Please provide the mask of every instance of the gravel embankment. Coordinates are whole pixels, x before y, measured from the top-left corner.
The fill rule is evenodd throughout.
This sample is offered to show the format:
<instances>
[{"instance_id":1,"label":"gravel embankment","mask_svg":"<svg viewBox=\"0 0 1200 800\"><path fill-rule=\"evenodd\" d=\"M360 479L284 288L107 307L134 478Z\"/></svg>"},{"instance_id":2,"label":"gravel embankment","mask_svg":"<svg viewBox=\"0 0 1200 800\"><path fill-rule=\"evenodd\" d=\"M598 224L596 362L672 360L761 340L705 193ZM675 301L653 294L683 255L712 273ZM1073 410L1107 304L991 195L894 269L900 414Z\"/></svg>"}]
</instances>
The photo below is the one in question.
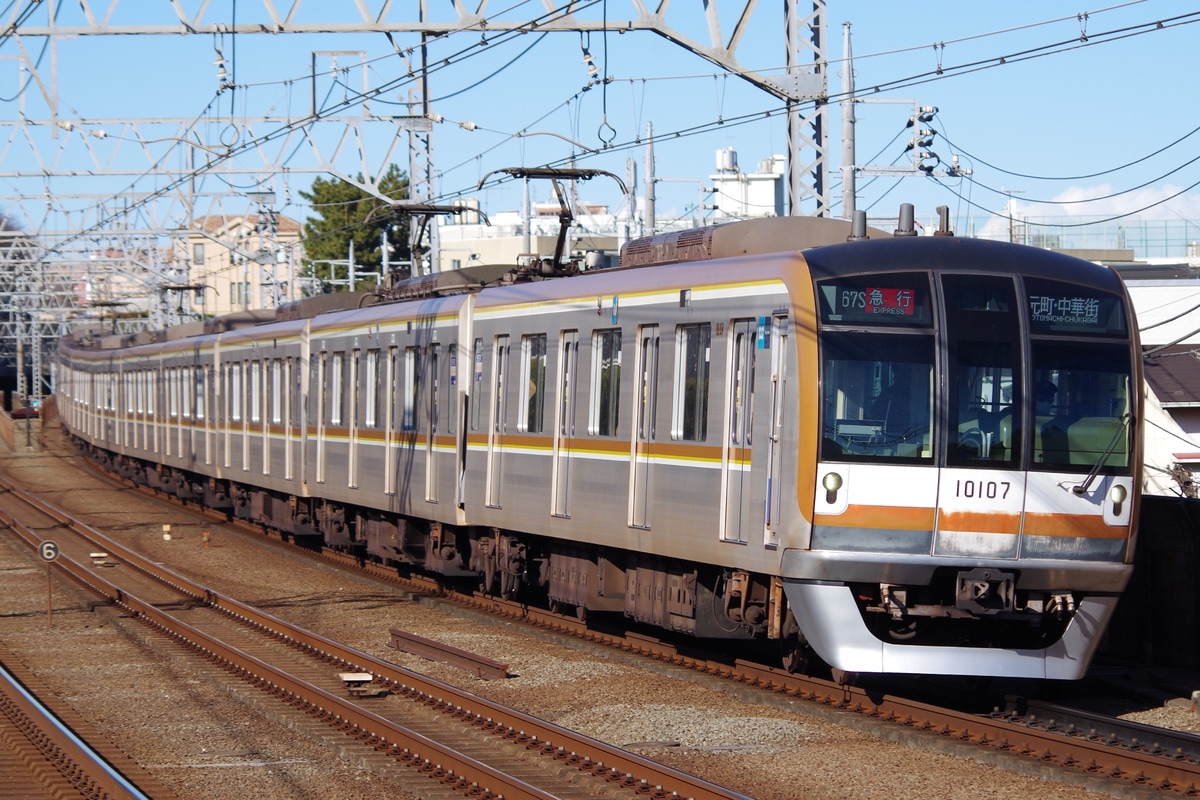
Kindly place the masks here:
<instances>
[{"instance_id":1,"label":"gravel embankment","mask_svg":"<svg viewBox=\"0 0 1200 800\"><path fill-rule=\"evenodd\" d=\"M211 526L214 546L202 547L204 523L181 511L155 506L131 492L112 488L78 469L55 434L46 453L5 452L0 443L0 469L64 507L92 512L92 524L224 593L377 656L691 772L761 800L828 799L893 800L898 797L1015 800L1095 800L1111 794L1085 789L1086 775L1073 776L1067 785L976 761L962 751L940 752L929 737L889 742L782 698L762 698L689 674L450 611L429 607L391 590L290 557L273 555L253 542ZM53 628L46 618L46 572L36 556L0 534L0 638L46 682L184 798L407 798L389 779L340 758L331 748L272 722L208 676L186 669L182 661L150 644L138 625L103 608L90 610L87 597L58 580L54 589ZM456 670L398 652L386 646L392 625L506 662L514 676L502 681L481 681ZM1155 712L1186 717L1185 710L1167 708ZM171 542L162 538L162 524L172 524ZM1117 796L1149 796L1122 788Z\"/></svg>"}]
</instances>

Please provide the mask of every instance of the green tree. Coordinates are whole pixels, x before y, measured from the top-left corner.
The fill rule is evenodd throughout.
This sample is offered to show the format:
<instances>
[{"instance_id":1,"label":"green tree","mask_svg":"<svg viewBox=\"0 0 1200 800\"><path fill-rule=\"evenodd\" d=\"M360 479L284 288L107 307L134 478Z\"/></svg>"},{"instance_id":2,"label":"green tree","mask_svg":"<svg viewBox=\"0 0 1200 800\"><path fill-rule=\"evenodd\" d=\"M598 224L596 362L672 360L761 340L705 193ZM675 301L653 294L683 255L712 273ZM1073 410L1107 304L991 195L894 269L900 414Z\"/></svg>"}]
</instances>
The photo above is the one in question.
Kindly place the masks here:
<instances>
[{"instance_id":1,"label":"green tree","mask_svg":"<svg viewBox=\"0 0 1200 800\"><path fill-rule=\"evenodd\" d=\"M315 215L304 223L306 272L319 280L346 279L350 241L354 246L354 260L357 272L380 272L382 267L381 235L387 231L389 270L395 278L409 277L408 219L391 216L384 202L355 185L340 178L317 178L309 191L299 191L300 196L310 203ZM393 163L377 184L381 193L396 200L407 195L408 177ZM373 278L359 282L358 289L367 288L375 282ZM364 181L361 174L355 177L360 184ZM334 267L330 261L343 262Z\"/></svg>"}]
</instances>

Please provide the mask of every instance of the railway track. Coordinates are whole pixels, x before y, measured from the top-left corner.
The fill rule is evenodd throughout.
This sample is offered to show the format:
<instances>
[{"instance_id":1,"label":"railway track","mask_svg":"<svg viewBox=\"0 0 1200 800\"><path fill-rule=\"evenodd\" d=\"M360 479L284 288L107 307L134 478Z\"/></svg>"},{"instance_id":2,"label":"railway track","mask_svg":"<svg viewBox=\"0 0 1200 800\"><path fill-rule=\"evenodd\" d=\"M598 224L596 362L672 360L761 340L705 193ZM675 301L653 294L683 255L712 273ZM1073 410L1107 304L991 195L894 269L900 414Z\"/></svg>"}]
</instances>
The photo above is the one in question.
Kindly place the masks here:
<instances>
[{"instance_id":1,"label":"railway track","mask_svg":"<svg viewBox=\"0 0 1200 800\"><path fill-rule=\"evenodd\" d=\"M96 732L64 703L47 691L35 675L23 667L15 656L0 644L0 794L11 800L36 800L47 797L90 800L169 800L176 795Z\"/></svg>"},{"instance_id":2,"label":"railway track","mask_svg":"<svg viewBox=\"0 0 1200 800\"><path fill-rule=\"evenodd\" d=\"M945 748L1028 772L1072 771L1111 782L1109 786L1154 794L1200 796L1200 748L1175 745L1173 733L1162 729L1136 731L1123 721L1096 716L1086 725L1068 723L1064 712L1021 714L999 709L988 715L959 711L902 697L786 672L744 660L727 660L688 653L668 642L639 634L602 631L583 620L496 597L455 591L425 577L402 575L395 568L364 562L353 555L328 549L318 552L290 543L275 532L236 520L233 525L268 537L287 549L348 569L364 573L413 593L611 648L615 648L739 684L802 701L810 713L829 714L887 738L916 737L927 739L930 747ZM224 517L184 502L189 511L228 523ZM143 487L136 488L161 499L167 496ZM123 486L137 485L118 478Z\"/></svg>"},{"instance_id":3,"label":"railway track","mask_svg":"<svg viewBox=\"0 0 1200 800\"><path fill-rule=\"evenodd\" d=\"M0 519L31 547L39 548L44 540L35 530L53 530L61 554L55 564L82 585L207 661L309 718L343 734L370 757L379 756L468 795L481 798L636 797L715 799L742 795L408 671L299 628L208 589L147 560L9 482L0 480L5 496L30 507L20 517L0 510ZM119 563L120 585L99 573Z\"/></svg>"},{"instance_id":4,"label":"railway track","mask_svg":"<svg viewBox=\"0 0 1200 800\"><path fill-rule=\"evenodd\" d=\"M269 536L279 544L344 568L363 572L411 592L560 634L657 660L736 683L804 701L811 709L818 708L859 721L860 726L886 736L922 736L938 747L950 743L968 753L988 752L987 760L1007 760L1017 769L1076 771L1113 782L1114 789L1124 785L1169 795L1200 796L1200 740L1187 734L1130 723L1114 718L1040 704L1020 712L999 708L983 715L786 671L746 660L713 659L709 654L691 654L664 640L636 633L603 631L575 617L492 596L457 592L423 576L400 575L395 569L363 561L350 554L327 549L318 552L290 543L276 533L243 523L234 524Z\"/></svg>"}]
</instances>

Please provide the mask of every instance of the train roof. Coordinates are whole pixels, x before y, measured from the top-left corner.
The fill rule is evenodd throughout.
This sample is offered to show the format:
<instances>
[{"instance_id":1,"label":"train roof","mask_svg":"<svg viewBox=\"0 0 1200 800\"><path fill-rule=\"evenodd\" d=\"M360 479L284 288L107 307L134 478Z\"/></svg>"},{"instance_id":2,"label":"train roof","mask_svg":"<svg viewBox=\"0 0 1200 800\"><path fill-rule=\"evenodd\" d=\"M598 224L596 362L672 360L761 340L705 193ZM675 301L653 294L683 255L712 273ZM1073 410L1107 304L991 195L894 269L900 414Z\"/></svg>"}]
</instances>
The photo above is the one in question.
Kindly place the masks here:
<instances>
[{"instance_id":1,"label":"train roof","mask_svg":"<svg viewBox=\"0 0 1200 800\"><path fill-rule=\"evenodd\" d=\"M996 241L948 236L888 238L815 248L804 254L814 279L875 272L927 270L951 270L995 274L1021 274L1081 284L1118 293L1122 292L1120 276L1112 268L1072 256L1035 247Z\"/></svg>"},{"instance_id":2,"label":"train roof","mask_svg":"<svg viewBox=\"0 0 1200 800\"><path fill-rule=\"evenodd\" d=\"M620 268L649 266L684 262L703 261L757 254L803 250L848 241L853 233L852 223L841 219L811 217L770 217L676 231L630 241L621 248ZM865 238L891 238L890 234L878 229L866 229Z\"/></svg>"},{"instance_id":3,"label":"train roof","mask_svg":"<svg viewBox=\"0 0 1200 800\"><path fill-rule=\"evenodd\" d=\"M658 266L697 264L741 257L749 264L802 253L814 279L875 272L954 269L990 274L1028 274L1086 285L1121 293L1120 278L1113 269L1068 255L1022 245L944 235L914 236L915 231L897 231L897 235L861 226L856 234L850 221L828 218L802 217L772 217L677 231L631 241L621 249L620 267L565 273L591 276ZM268 310L245 311L158 331L124 335L105 335L86 331L63 338L62 346L107 351L174 342L242 330L252 337L251 329L267 323L319 320L321 327L338 327L347 311L381 320L396 313L396 304L408 301L472 294L489 287L531 284L527 292L518 291L527 301L548 295L536 285L557 280L533 270L518 270L506 265L484 265L419 277L397 283L384 292L343 292L316 296ZM548 293L555 296L576 291L573 281ZM513 302L512 292L501 292L494 300L502 304Z\"/></svg>"}]
</instances>

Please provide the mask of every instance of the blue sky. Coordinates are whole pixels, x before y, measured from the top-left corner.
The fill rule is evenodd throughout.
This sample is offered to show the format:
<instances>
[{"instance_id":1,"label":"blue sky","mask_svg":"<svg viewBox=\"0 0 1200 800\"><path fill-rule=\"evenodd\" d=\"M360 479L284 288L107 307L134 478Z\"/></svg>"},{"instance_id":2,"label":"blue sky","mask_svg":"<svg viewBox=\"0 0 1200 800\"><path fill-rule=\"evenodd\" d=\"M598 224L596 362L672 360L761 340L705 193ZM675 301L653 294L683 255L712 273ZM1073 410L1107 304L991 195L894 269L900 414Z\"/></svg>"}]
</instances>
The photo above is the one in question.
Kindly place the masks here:
<instances>
[{"instance_id":1,"label":"blue sky","mask_svg":"<svg viewBox=\"0 0 1200 800\"><path fill-rule=\"evenodd\" d=\"M851 23L857 90L857 161L877 165L904 164L911 102L936 107L934 153L974 170L971 178L859 178L858 207L884 217L908 201L925 217L948 204L959 230L983 228L1010 198L1021 215L1114 217L1145 208L1144 219L1200 219L1200 164L1188 164L1200 153L1193 85L1200 68L1200 5L1162 0L1091 6L1085 2L993 3L931 0L917 5L875 0L830 0L826 11L831 93L840 89L843 22ZM558 164L575 153L580 167L607 170L625 178L630 158L644 179L644 147L636 143L651 123L657 135L673 134L654 146L659 184L659 216L689 215L722 147L735 147L743 171L786 149L786 131L779 100L651 33L532 33L482 42L479 31L463 31L429 45L430 58L440 65L429 81L432 109L444 120L434 126L433 145L440 197L470 194L483 174L508 166ZM330 107L363 87L391 86L371 107L406 114L403 64L383 35L80 37L59 43L60 113L83 129L104 127L108 140L88 140L93 149L113 147L123 118L208 116L198 132L215 147L247 133L239 118L308 110L312 86L305 78L316 52L364 52L369 63L342 75L344 86L323 75L316 80L320 102ZM759 3L736 56L743 66L777 74L785 61L781 3ZM31 88L16 100L19 79L11 41L0 48L0 82L4 118L45 118L44 105ZM250 21L263 13L256 3L209 2L203 22ZM371 169L381 169L389 154L407 168L406 155L391 133L375 131L365 158ZM263 173L264 185L292 203L283 212L301 218L309 212L296 193L310 178L294 174L285 187ZM699 40L706 36L699 4L675 2L668 19ZM519 207L520 191L511 183L486 189L479 197L489 214ZM840 113L834 108L828 132L834 197L840 202ZM598 178L580 187L582 199L620 205L615 183ZM629 17L630 0L607 0L579 12L586 19ZM217 46L241 89L215 97ZM543 4L515 1L502 19L526 19L542 12ZM588 90L584 47L611 82ZM150 23L143 6L125 0L115 14ZM13 170L27 155L11 145L1 157L0 170ZM64 178L55 178L52 192L99 191ZM338 168L353 174L361 163L352 148L336 159ZM726 36L741 5L723 5L720 23ZM305 147L267 155L280 161L309 158ZM6 178L5 196L35 191ZM132 155L127 148L101 154L110 163ZM396 35L401 50L416 43L415 35ZM79 10L66 3L59 5L61 21ZM140 191L156 188L156 177L138 180ZM340 55L339 65L357 62L359 55ZM65 149L59 167L78 157ZM314 58L324 68L332 57Z\"/></svg>"}]
</instances>

